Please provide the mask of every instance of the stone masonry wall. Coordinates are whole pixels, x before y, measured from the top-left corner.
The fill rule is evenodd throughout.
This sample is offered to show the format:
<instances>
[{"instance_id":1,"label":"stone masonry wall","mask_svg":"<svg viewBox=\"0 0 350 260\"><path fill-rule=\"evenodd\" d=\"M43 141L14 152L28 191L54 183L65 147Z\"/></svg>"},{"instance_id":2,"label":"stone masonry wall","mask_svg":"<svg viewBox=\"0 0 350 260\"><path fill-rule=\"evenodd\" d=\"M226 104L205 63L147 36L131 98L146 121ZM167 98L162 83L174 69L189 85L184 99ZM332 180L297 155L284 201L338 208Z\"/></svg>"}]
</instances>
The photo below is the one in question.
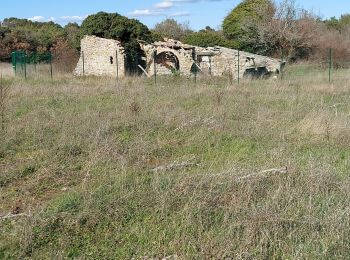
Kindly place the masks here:
<instances>
[{"instance_id":1,"label":"stone masonry wall","mask_svg":"<svg viewBox=\"0 0 350 260\"><path fill-rule=\"evenodd\" d=\"M281 61L276 59L271 58L264 56L254 54L240 51L238 55L238 50L231 49L222 47L216 47L204 48L196 47L196 52L199 57L201 57L198 62L199 67L206 73L211 70L211 74L214 76L231 75L233 79L238 78L238 73L240 78L242 78L247 69L261 67L265 67L269 73L279 73L281 65Z\"/></svg>"},{"instance_id":2,"label":"stone masonry wall","mask_svg":"<svg viewBox=\"0 0 350 260\"><path fill-rule=\"evenodd\" d=\"M179 62L180 70L181 74L186 75L190 75L191 68L193 64L192 50L188 50L182 49L175 50L169 47L165 46L156 46L149 44L141 44L141 48L144 52L146 56L147 71L149 76L155 75L154 74L154 59L153 54L154 56L154 51L157 51L157 55L158 55L163 52L170 52L174 54L177 58ZM163 75L170 74L167 70L162 68L161 66L157 65L157 74Z\"/></svg>"},{"instance_id":3,"label":"stone masonry wall","mask_svg":"<svg viewBox=\"0 0 350 260\"><path fill-rule=\"evenodd\" d=\"M86 75L105 76L117 77L117 65L118 67L118 77L123 78L125 75L125 58L124 49L121 45L119 41L114 40L110 39L106 39L93 36L85 36L81 41L81 55L79 61L75 70L74 74L78 76Z\"/></svg>"},{"instance_id":4,"label":"stone masonry wall","mask_svg":"<svg viewBox=\"0 0 350 260\"><path fill-rule=\"evenodd\" d=\"M239 52L239 56L237 50L221 47L214 47L204 48L188 45L174 40L168 39L164 42L156 42L152 44L148 44L144 42L140 42L140 48L144 51L146 64L145 70L148 76L154 75L154 52L158 55L162 53L171 53L173 60L176 56L180 74L185 75L191 75L191 69L194 65L195 61L195 57L197 57L198 72L206 74L210 73L214 76L230 75L235 80L238 76L242 79L245 74L255 75L262 71L262 75L269 75L280 72L282 61L280 60L245 52ZM125 77L125 56L124 49L119 41L91 36L85 36L81 41L81 55L74 74L79 76L84 75L109 76L117 77L117 63L118 65L118 77ZM157 74L164 75L171 74L173 66L167 66L175 61L170 59L161 61L165 63L156 64Z\"/></svg>"},{"instance_id":5,"label":"stone masonry wall","mask_svg":"<svg viewBox=\"0 0 350 260\"><path fill-rule=\"evenodd\" d=\"M179 72L184 75L191 75L191 68L195 61L194 57L197 56L198 73L210 74L216 76L230 75L234 79L239 77L243 78L247 71L263 69L267 75L274 73L279 73L282 64L281 60L271 58L246 52L238 52L238 50L221 47L213 47L205 48L184 44L178 41L168 39L164 42L157 42L150 44L141 43L141 49L145 52L147 64L147 68L145 68L149 76L154 75L154 68L153 57L155 50L157 54L164 52L170 52L176 56L179 62ZM157 74L167 74L172 73L157 64Z\"/></svg>"}]
</instances>

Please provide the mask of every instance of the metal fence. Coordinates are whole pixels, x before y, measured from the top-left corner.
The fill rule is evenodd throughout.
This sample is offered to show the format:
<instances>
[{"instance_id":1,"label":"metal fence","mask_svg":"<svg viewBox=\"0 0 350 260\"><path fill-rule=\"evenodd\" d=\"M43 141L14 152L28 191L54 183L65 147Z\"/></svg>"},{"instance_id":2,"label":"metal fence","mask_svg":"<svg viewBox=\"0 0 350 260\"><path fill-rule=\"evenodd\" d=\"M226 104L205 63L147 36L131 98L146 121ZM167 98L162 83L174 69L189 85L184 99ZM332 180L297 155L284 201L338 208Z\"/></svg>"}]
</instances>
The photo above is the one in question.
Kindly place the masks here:
<instances>
[{"instance_id":1,"label":"metal fence","mask_svg":"<svg viewBox=\"0 0 350 260\"><path fill-rule=\"evenodd\" d=\"M40 73L46 73L53 80L53 70L52 63L53 57L51 52L47 52L41 53L35 52L15 51L11 53L12 68L16 76L23 77L25 80L29 77L33 77L38 74L38 64L46 64L44 71L42 71L43 67L44 66L40 66Z\"/></svg>"},{"instance_id":2,"label":"metal fence","mask_svg":"<svg viewBox=\"0 0 350 260\"><path fill-rule=\"evenodd\" d=\"M275 75L281 80L289 80L298 79L313 80L313 77L305 77L311 74L315 75L323 82L331 83L340 80L348 79L350 82L350 58L348 63L345 58L336 53L332 49L328 49L320 59L309 62L304 62L293 64L287 64L283 69L282 65L279 75ZM59 73L60 61L62 66L67 67L60 59L55 60L51 52L40 53L36 52L14 51L11 56L13 72L17 77L21 77L25 79L38 77L38 75L53 79L55 73ZM186 76L186 79L196 84L200 81L210 78L215 81L219 77L223 78L219 81L226 79L231 84L241 84L248 81L239 74L240 67L236 68L236 70L221 76L213 76L210 65L208 73L201 73L198 60L195 54L190 77ZM163 77L158 71L158 64L155 62L156 52L153 53L153 66L149 69L153 71L152 80L156 85L159 81L158 78ZM240 52L238 51L235 58L237 58L237 65L240 66ZM118 67L118 63L116 60L117 72L117 81L120 77ZM84 53L82 53L83 75L84 77ZM174 71L173 76L179 76L180 72ZM73 72L69 69L69 75ZM61 75L68 75L66 72ZM118 59L118 53L115 58ZM53 71L53 65L56 67ZM211 63L211 59L208 61Z\"/></svg>"}]
</instances>

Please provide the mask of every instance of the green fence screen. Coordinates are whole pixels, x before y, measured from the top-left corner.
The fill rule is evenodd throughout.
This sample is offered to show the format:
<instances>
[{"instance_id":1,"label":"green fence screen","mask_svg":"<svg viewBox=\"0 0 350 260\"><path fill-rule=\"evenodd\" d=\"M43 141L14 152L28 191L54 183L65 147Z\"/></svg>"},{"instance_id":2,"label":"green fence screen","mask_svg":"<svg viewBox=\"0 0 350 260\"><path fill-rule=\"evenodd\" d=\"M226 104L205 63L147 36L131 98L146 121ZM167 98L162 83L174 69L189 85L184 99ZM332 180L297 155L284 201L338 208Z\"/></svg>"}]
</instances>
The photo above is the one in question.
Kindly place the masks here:
<instances>
[{"instance_id":1,"label":"green fence screen","mask_svg":"<svg viewBox=\"0 0 350 260\"><path fill-rule=\"evenodd\" d=\"M52 79L52 56L51 52L37 53L39 52L13 51L11 55L12 61L12 66L15 73L15 75L23 76L27 78L29 74L36 73L36 65L40 63L48 64L50 65L49 72ZM29 66L32 69L28 70Z\"/></svg>"}]
</instances>

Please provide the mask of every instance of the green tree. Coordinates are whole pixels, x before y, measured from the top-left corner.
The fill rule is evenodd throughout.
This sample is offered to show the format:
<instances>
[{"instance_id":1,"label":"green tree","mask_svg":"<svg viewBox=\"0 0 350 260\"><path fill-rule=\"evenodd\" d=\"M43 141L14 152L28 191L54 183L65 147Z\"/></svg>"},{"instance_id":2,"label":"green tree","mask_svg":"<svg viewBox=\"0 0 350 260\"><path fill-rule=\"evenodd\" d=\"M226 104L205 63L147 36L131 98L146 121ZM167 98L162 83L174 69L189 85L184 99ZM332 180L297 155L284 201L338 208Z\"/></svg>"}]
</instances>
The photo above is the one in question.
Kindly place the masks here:
<instances>
[{"instance_id":1,"label":"green tree","mask_svg":"<svg viewBox=\"0 0 350 260\"><path fill-rule=\"evenodd\" d=\"M154 33L161 36L163 38L170 38L176 40L183 40L188 34L192 33L192 31L187 23L180 23L178 22L174 19L167 19L157 24L156 24L154 29L153 30Z\"/></svg>"},{"instance_id":2,"label":"green tree","mask_svg":"<svg viewBox=\"0 0 350 260\"><path fill-rule=\"evenodd\" d=\"M148 42L152 42L152 34L147 27L136 19L129 19L116 13L110 13L100 12L96 14L88 16L83 22L81 26L81 36L86 35L94 35L99 37L119 40L125 49L126 55L126 65L128 72L133 74L139 72L138 65L144 65L144 61L142 58L143 54L137 41L142 40Z\"/></svg>"},{"instance_id":3,"label":"green tree","mask_svg":"<svg viewBox=\"0 0 350 260\"><path fill-rule=\"evenodd\" d=\"M198 32L194 32L186 36L183 41L187 44L203 47L208 47L219 46L231 48L236 48L238 47L235 41L229 40L228 39L224 37L223 33L220 31L216 31L209 27L208 28L207 26L205 30L201 30Z\"/></svg>"},{"instance_id":4,"label":"green tree","mask_svg":"<svg viewBox=\"0 0 350 260\"><path fill-rule=\"evenodd\" d=\"M224 34L228 39L236 41L241 49L248 51L256 51L250 43L249 39L254 37L257 32L255 26L257 24L261 21L266 19L265 15L272 15L275 8L273 2L270 0L243 0L239 5L232 10L224 20L223 25L223 30Z\"/></svg>"},{"instance_id":5,"label":"green tree","mask_svg":"<svg viewBox=\"0 0 350 260\"><path fill-rule=\"evenodd\" d=\"M64 27L65 35L66 40L67 38L68 43L72 48L79 49L80 47L80 28L78 24L76 23L69 23Z\"/></svg>"},{"instance_id":6,"label":"green tree","mask_svg":"<svg viewBox=\"0 0 350 260\"><path fill-rule=\"evenodd\" d=\"M33 51L37 51L40 53L50 50L57 41L65 37L65 33L63 28L59 25L52 22L35 22L25 19L20 19L11 17L13 18L7 18L1 23L0 36L0 43L1 47L0 56L0 60L9 61L13 50L22 50L30 52Z\"/></svg>"},{"instance_id":7,"label":"green tree","mask_svg":"<svg viewBox=\"0 0 350 260\"><path fill-rule=\"evenodd\" d=\"M339 20L335 17L331 17L331 18L324 21L324 22L328 29L331 29L340 30L340 25Z\"/></svg>"},{"instance_id":8,"label":"green tree","mask_svg":"<svg viewBox=\"0 0 350 260\"><path fill-rule=\"evenodd\" d=\"M341 16L339 20L339 24L342 30L343 30L349 27L350 25L350 14L345 14L341 15Z\"/></svg>"}]
</instances>

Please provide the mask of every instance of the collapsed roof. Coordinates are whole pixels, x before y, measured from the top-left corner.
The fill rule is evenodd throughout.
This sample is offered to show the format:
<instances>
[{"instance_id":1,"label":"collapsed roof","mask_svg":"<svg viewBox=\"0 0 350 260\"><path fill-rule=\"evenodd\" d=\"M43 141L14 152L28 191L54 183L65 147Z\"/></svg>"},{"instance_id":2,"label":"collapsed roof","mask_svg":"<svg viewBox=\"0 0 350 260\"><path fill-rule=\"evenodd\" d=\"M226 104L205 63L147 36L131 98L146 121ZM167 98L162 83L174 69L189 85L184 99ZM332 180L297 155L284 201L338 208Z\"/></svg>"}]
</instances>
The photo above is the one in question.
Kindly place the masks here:
<instances>
[{"instance_id":1,"label":"collapsed roof","mask_svg":"<svg viewBox=\"0 0 350 260\"><path fill-rule=\"evenodd\" d=\"M205 48L184 44L182 42L170 39L165 39L165 41L158 41L150 44L139 40L140 47L144 56L143 58L144 64L139 64L140 71L142 70L146 75L151 76L155 73L162 75L177 73L184 75L191 75L191 73L201 73L216 76L220 76L227 75L233 78L241 77L261 77L270 75L274 73L279 73L284 63L280 60L268 57L218 46ZM81 42L81 56L74 74L79 75L88 75L122 77L126 76L127 66L125 59L125 50L119 41L115 40L101 38L94 36L85 36Z\"/></svg>"}]
</instances>

